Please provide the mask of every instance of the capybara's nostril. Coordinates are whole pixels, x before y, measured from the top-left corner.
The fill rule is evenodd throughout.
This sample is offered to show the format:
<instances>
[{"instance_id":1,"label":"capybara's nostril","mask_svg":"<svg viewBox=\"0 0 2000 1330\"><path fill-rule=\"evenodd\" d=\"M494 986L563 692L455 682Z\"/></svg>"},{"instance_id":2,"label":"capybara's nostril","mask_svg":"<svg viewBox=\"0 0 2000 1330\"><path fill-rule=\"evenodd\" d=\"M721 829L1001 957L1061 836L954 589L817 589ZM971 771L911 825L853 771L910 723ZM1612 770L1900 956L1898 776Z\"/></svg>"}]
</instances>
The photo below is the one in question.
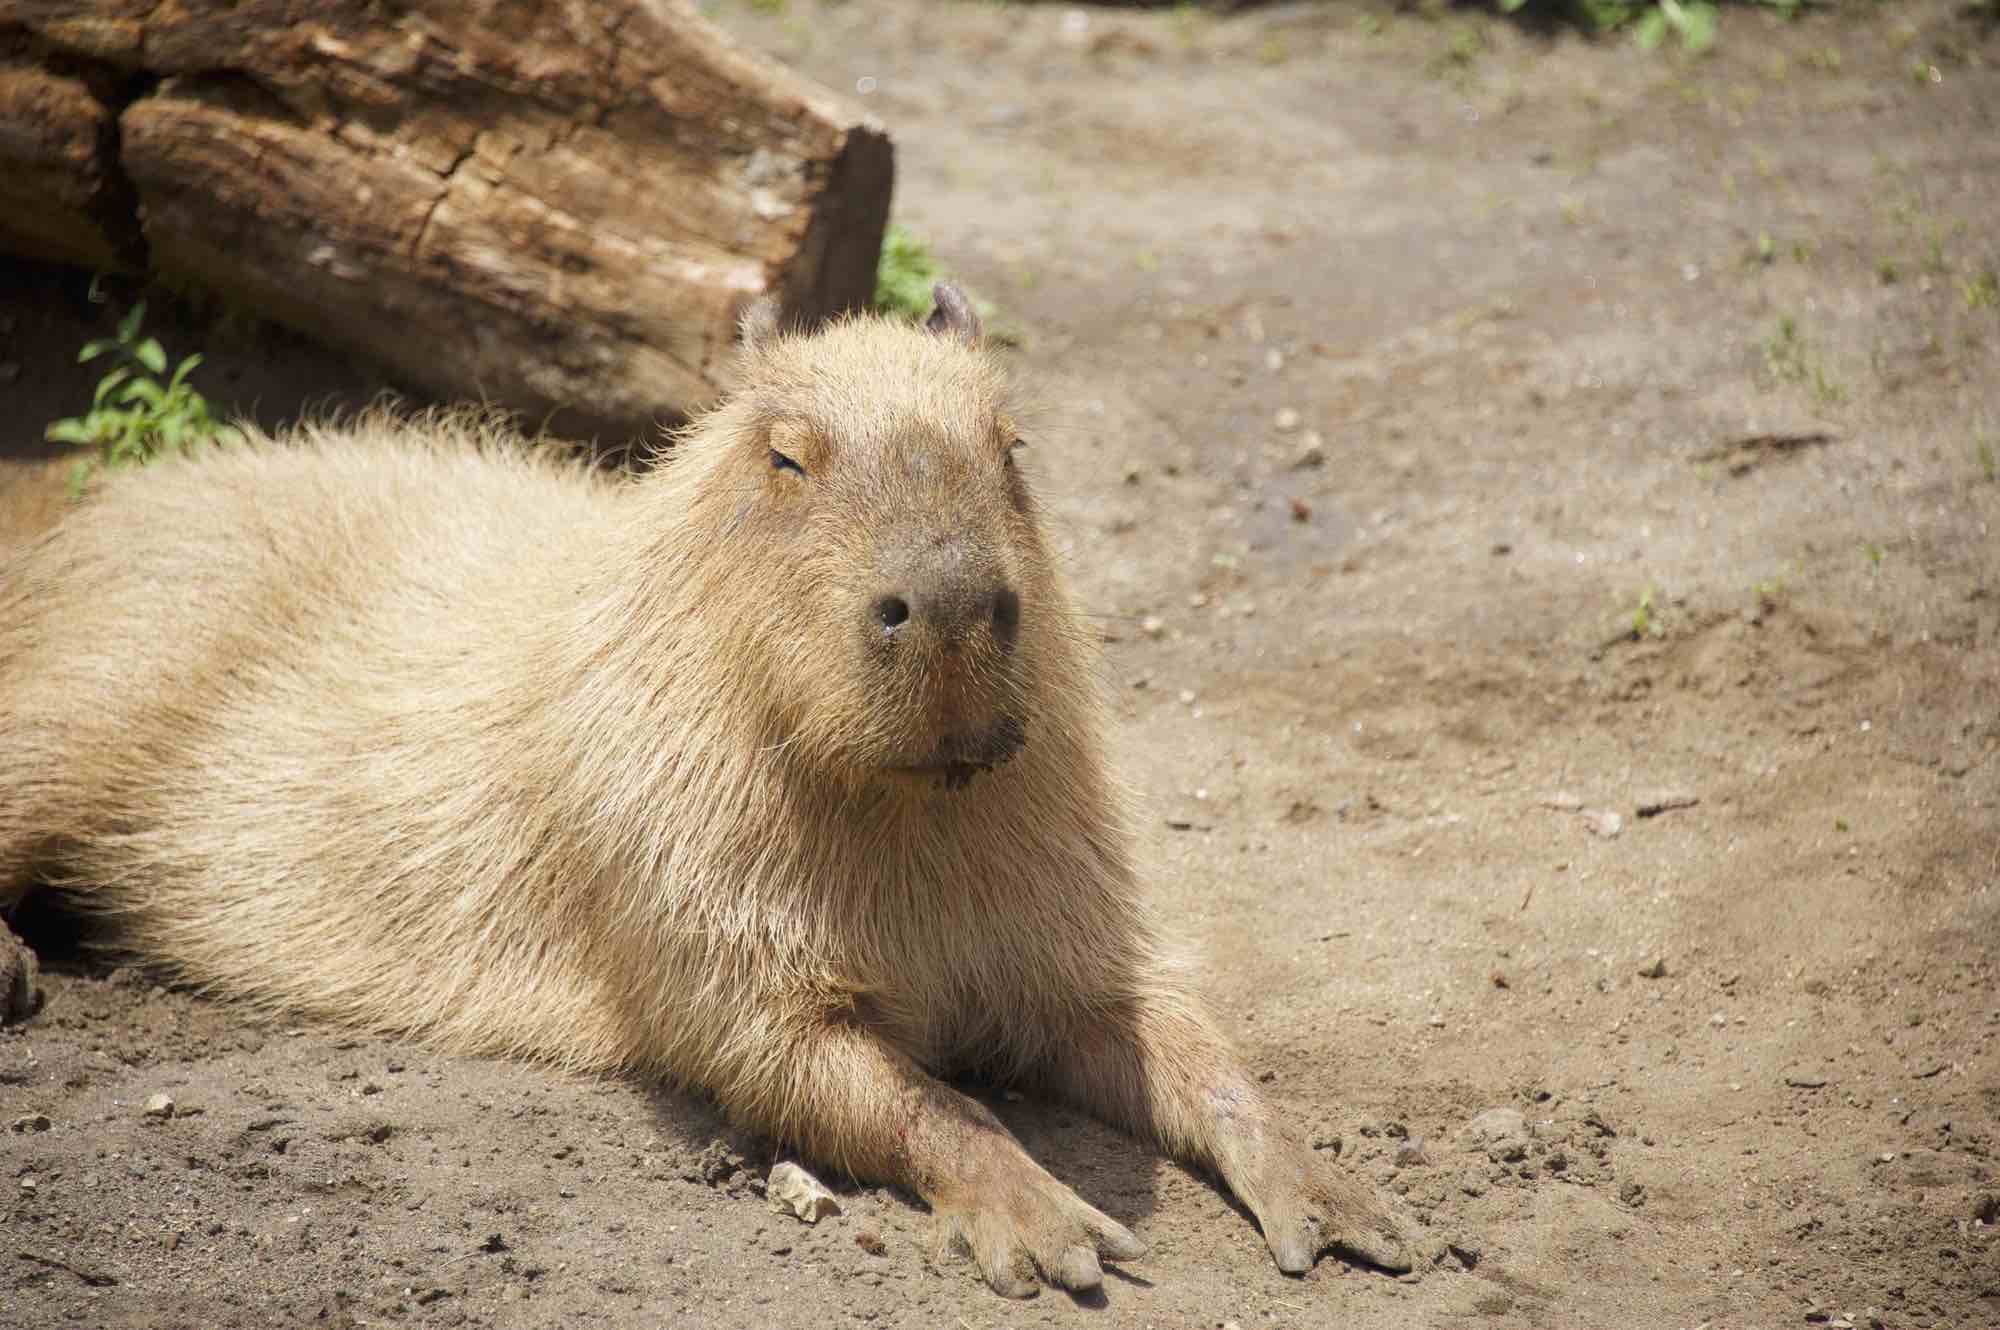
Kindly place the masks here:
<instances>
[{"instance_id":1,"label":"capybara's nostril","mask_svg":"<svg viewBox=\"0 0 2000 1330\"><path fill-rule=\"evenodd\" d=\"M1017 636L1021 610L1019 595L1010 588L1003 588L994 595L992 610L992 623L995 643L1003 650L1011 650Z\"/></svg>"},{"instance_id":2,"label":"capybara's nostril","mask_svg":"<svg viewBox=\"0 0 2000 1330\"><path fill-rule=\"evenodd\" d=\"M909 604L903 598L893 595L887 595L879 598L874 604L873 609L875 618L885 631L893 631L908 620L910 616Z\"/></svg>"}]
</instances>

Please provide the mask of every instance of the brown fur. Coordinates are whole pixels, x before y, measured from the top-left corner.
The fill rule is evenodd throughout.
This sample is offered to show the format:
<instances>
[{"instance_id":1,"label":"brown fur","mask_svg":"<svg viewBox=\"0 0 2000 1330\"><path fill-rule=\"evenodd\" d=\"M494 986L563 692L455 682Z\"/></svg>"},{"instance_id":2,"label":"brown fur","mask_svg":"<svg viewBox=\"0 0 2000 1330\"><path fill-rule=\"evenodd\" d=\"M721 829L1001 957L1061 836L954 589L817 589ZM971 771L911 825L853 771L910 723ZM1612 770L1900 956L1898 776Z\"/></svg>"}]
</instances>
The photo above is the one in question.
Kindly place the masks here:
<instances>
[{"instance_id":1,"label":"brown fur","mask_svg":"<svg viewBox=\"0 0 2000 1330\"><path fill-rule=\"evenodd\" d=\"M738 395L692 427L657 472L624 482L529 451L487 423L450 415L402 425L381 416L118 476L57 530L0 565L0 904L40 873L107 918L121 941L219 994L470 1052L526 1056L580 1069L630 1067L710 1090L735 1119L862 1178L902 1183L923 1194L1000 1292L1097 1285L1100 1254L1131 1259L1143 1246L1040 1169L984 1108L934 1078L956 1068L1043 1086L1218 1172L1259 1219L1281 1267L1303 1271L1328 1244L1403 1269L1398 1230L1370 1197L1285 1131L1162 949L1136 897L1120 795L1105 770L1090 648L1013 464L1005 385L949 291L931 332L860 318L808 337L755 330ZM885 587L917 607L891 634Z\"/></svg>"}]
</instances>

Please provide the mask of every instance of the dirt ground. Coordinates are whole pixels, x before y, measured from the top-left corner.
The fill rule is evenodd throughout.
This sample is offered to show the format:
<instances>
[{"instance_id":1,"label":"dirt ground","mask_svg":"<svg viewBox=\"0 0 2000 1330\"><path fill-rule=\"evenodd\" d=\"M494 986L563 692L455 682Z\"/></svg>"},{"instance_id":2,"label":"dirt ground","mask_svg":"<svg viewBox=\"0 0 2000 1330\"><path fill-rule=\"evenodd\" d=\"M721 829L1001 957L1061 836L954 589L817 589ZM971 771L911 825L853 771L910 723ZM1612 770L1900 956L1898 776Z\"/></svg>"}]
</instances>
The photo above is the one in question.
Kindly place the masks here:
<instances>
[{"instance_id":1,"label":"dirt ground","mask_svg":"<svg viewBox=\"0 0 2000 1330\"><path fill-rule=\"evenodd\" d=\"M1277 1273L1249 1219L1208 1183L1073 1113L996 1096L994 1106L1054 1172L1153 1244L1089 1306L1055 1293L1012 1305L931 1247L922 1206L886 1189L843 1188L844 1213L807 1229L755 1194L771 1153L691 1098L258 1020L76 954L57 921L25 919L51 960L47 1011L0 1042L0 1324L140 1326L1028 1326L2000 1326L2000 482L2000 33L1946 4L1887 5L1794 21L1732 8L1708 58L1532 35L1480 19L1310 4L1232 16L797 0L717 9L747 39L866 101L899 141L898 213L1023 334L1018 370L1044 408L1029 456L1106 644L1122 764L1146 797L1151 890L1206 953L1209 987L1249 1057L1325 1147L1406 1199L1427 1260L1404 1280L1327 1261L1301 1281ZM77 277L15 267L0 275L0 426L23 445L88 394L73 348L109 322ZM380 381L294 340L160 312L171 348L212 354L198 383L267 417L368 396ZM43 521L56 499L17 466L8 520Z\"/></svg>"}]
</instances>

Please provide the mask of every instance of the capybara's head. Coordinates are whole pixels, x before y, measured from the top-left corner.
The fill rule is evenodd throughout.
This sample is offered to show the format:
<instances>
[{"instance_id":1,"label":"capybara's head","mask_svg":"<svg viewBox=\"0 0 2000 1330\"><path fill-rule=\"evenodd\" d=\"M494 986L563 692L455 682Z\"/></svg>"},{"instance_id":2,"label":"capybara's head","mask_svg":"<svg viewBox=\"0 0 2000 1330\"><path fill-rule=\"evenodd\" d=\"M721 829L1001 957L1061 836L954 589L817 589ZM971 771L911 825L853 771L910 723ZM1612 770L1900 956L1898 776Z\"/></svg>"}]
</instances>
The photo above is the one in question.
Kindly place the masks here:
<instances>
[{"instance_id":1,"label":"capybara's head","mask_svg":"<svg viewBox=\"0 0 2000 1330\"><path fill-rule=\"evenodd\" d=\"M687 438L690 527L708 546L691 554L715 589L707 606L751 689L766 743L833 775L950 790L1014 757L1034 736L1059 690L1079 690L1075 619L1052 566L1032 493L1016 459L1025 441L1008 407L1003 373L982 348L978 318L957 288L940 284L937 311L923 328L877 317L842 320L810 334L781 332L757 312L747 319L739 391Z\"/></svg>"}]
</instances>

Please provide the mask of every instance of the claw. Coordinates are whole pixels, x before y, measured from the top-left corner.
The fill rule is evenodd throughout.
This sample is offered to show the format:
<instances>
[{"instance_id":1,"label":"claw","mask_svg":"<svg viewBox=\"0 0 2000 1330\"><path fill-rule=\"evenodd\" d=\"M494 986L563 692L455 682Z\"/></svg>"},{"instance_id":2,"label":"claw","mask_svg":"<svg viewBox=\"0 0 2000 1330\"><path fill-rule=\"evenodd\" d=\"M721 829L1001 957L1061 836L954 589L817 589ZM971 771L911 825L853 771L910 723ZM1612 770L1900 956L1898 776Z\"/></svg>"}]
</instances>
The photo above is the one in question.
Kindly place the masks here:
<instances>
[{"instance_id":1,"label":"claw","mask_svg":"<svg viewBox=\"0 0 2000 1330\"><path fill-rule=\"evenodd\" d=\"M1145 1257L1149 1250L1148 1244L1122 1225L1106 1218L1097 1233L1099 1252L1106 1258L1116 1262L1135 1261Z\"/></svg>"},{"instance_id":2,"label":"claw","mask_svg":"<svg viewBox=\"0 0 2000 1330\"><path fill-rule=\"evenodd\" d=\"M1316 1253L1305 1232L1297 1228L1292 1229L1272 1238L1269 1244L1278 1267L1282 1272L1292 1275L1304 1275L1310 1271L1315 1261Z\"/></svg>"},{"instance_id":3,"label":"claw","mask_svg":"<svg viewBox=\"0 0 2000 1330\"><path fill-rule=\"evenodd\" d=\"M988 1273L988 1284L998 1296L1016 1300L1024 1300L1036 1297L1040 1291L1040 1285L1032 1279L1024 1278L1008 1270L1000 1269Z\"/></svg>"}]
</instances>

